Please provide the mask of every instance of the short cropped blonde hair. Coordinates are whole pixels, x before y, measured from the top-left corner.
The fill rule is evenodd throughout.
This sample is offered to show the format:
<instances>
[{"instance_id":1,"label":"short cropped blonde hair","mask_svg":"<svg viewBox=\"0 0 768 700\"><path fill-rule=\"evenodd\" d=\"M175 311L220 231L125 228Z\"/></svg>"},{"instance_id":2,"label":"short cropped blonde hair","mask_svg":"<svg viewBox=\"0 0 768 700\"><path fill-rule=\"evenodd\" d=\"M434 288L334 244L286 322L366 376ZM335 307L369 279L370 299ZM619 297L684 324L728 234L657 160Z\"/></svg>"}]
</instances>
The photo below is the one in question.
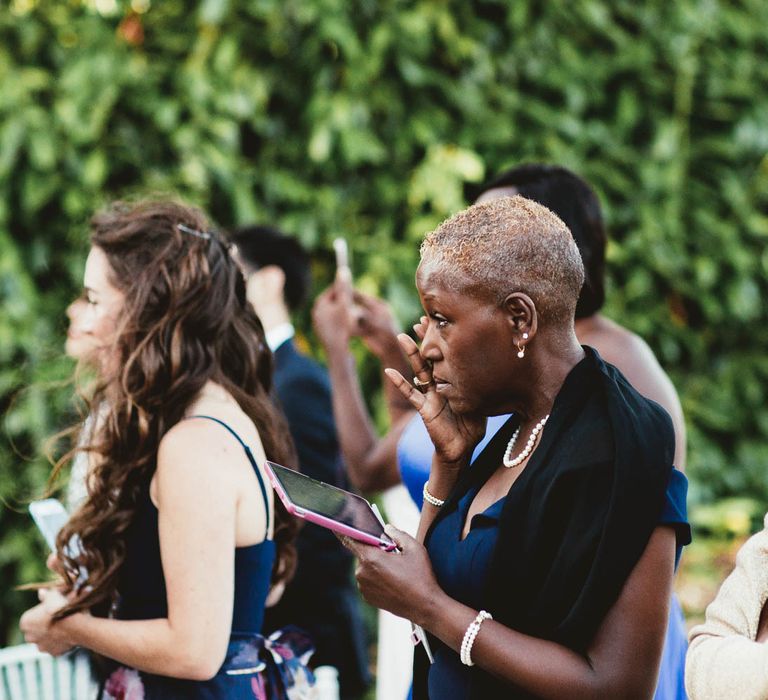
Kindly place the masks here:
<instances>
[{"instance_id":1,"label":"short cropped blonde hair","mask_svg":"<svg viewBox=\"0 0 768 700\"><path fill-rule=\"evenodd\" d=\"M466 281L457 280L464 292L482 297L500 305L511 292L524 292L534 301L541 321L554 322L573 321L576 305L584 279L584 268L578 249L568 228L556 215L544 206L520 196L498 198L484 203L473 205L448 219L425 237L420 249L422 265L437 265L449 278L451 269L457 269L464 273Z\"/></svg>"}]
</instances>

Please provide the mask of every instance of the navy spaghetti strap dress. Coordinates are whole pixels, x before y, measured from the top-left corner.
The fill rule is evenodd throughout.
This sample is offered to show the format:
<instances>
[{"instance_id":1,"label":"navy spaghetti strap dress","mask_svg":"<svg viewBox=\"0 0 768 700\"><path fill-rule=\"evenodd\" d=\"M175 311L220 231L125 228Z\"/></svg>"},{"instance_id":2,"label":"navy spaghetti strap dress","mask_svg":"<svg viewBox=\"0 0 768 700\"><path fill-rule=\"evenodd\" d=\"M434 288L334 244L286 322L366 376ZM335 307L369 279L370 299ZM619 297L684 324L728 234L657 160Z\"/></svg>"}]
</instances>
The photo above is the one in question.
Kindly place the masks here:
<instances>
[{"instance_id":1,"label":"navy spaghetti strap dress","mask_svg":"<svg viewBox=\"0 0 768 700\"><path fill-rule=\"evenodd\" d=\"M306 664L313 650L309 639L295 628L287 628L265 638L261 633L266 599L269 591L276 550L274 541L266 539L258 544L234 548L235 572L232 630L224 664L212 679L204 681L185 680L141 672L124 666L111 667L111 672L102 687L101 700L281 700L303 697L304 690L315 682ZM150 497L148 479L142 490L139 505L127 539L127 550L118 585L119 597L115 617L126 620L141 620L167 617L167 595L161 560L158 530L158 512ZM220 424L240 443L256 473L269 523L272 517L267 490L250 448L226 423L210 416L192 416L212 420Z\"/></svg>"}]
</instances>

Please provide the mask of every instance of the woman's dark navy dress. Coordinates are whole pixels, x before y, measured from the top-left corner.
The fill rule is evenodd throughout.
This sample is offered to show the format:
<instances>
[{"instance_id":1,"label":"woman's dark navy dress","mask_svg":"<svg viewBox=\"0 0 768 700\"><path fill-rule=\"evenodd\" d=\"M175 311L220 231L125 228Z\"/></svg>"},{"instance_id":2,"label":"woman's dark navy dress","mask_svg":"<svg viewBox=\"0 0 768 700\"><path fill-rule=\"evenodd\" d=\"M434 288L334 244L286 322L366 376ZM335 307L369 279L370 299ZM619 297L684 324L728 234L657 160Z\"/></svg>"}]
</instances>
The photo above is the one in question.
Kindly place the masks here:
<instances>
[{"instance_id":1,"label":"woman's dark navy dress","mask_svg":"<svg viewBox=\"0 0 768 700\"><path fill-rule=\"evenodd\" d=\"M462 540L461 536L470 506L479 490L472 489L459 501L459 507L436 525L428 541L427 547L436 577L441 587L450 597L475 609L482 609L487 574L498 536L498 522L505 499L495 502L484 511L474 516L467 537ZM429 698L444 700L463 700L470 697L470 668L462 664L457 653L433 637L432 650L436 659L429 672ZM674 526L678 534L677 558L679 559L683 544L690 540L686 512L687 479L680 471L673 470L667 491L664 508L659 524Z\"/></svg>"},{"instance_id":2,"label":"woman's dark navy dress","mask_svg":"<svg viewBox=\"0 0 768 700\"><path fill-rule=\"evenodd\" d=\"M248 700L281 697L273 691L265 690L265 665L261 658L271 656L270 652L262 653L265 641L261 634L266 600L270 587L276 548L273 540L266 539L258 544L235 548L234 593L231 635L225 662L217 674L208 681L183 680L141 672L123 667L114 670L104 684L102 698L128 698L140 700ZM127 550L119 581L119 600L115 617L126 620L142 620L168 617L167 598L161 559L158 526L158 512L151 499L148 480L142 490L139 507L127 539ZM227 429L243 448L256 474L263 499L268 522L272 517L267 489L250 449L226 423L209 416L192 416L212 420Z\"/></svg>"},{"instance_id":3,"label":"woman's dark navy dress","mask_svg":"<svg viewBox=\"0 0 768 700\"><path fill-rule=\"evenodd\" d=\"M436 525L427 545L437 578L441 586L451 597L477 609L482 609L482 593L498 534L497 525L504 500L491 505L486 511L475 515L467 538L462 541L461 536L466 515L478 489L473 489L462 498L458 509ZM673 594L658 684L654 700L685 700L683 669L687 643L687 632L679 600ZM415 503L420 506L423 486L428 479L434 448L421 418L417 414L407 426L398 444L398 460L402 479ZM450 700L469 697L470 669L461 663L457 654L437 641L432 644L436 662L429 670L429 697ZM681 472L673 470L660 523L674 526L678 534L677 561L680 557L682 544L690 539L686 510L687 479ZM491 439L511 416L489 417L486 434L473 453L473 460L478 457Z\"/></svg>"}]
</instances>

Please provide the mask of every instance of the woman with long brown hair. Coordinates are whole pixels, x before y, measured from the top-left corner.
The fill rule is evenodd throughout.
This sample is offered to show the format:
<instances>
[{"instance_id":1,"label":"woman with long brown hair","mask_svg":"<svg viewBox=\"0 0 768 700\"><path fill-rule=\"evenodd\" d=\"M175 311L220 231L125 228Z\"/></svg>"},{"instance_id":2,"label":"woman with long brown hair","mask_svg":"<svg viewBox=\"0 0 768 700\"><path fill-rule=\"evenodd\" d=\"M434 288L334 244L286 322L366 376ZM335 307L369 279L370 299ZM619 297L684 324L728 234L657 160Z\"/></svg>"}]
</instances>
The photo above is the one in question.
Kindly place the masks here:
<instances>
[{"instance_id":1,"label":"woman with long brown hair","mask_svg":"<svg viewBox=\"0 0 768 700\"><path fill-rule=\"evenodd\" d=\"M266 640L260 635L265 603L270 587L285 580L294 568L293 531L286 513L275 503L262 470L265 457L290 464L294 455L284 419L270 399L271 360L260 323L245 299L244 283L224 241L211 230L202 212L177 203L117 203L93 218L91 244L84 279L91 331L98 344L98 384L89 402L98 423L78 448L89 454L88 497L59 535L57 558L65 583L61 591L41 591L41 603L21 617L26 638L54 655L80 645L111 661L102 693L103 698L282 698L281 667L273 661L289 638Z\"/></svg>"}]
</instances>

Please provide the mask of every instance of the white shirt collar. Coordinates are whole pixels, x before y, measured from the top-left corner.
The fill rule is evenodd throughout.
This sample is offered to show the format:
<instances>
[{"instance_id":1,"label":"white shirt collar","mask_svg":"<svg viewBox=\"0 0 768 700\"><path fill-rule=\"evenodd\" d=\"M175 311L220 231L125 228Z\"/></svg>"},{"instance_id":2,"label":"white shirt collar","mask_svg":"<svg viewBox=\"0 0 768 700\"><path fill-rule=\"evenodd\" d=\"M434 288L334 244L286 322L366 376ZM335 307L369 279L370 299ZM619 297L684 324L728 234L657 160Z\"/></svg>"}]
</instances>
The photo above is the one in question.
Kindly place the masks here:
<instances>
[{"instance_id":1,"label":"white shirt collar","mask_svg":"<svg viewBox=\"0 0 768 700\"><path fill-rule=\"evenodd\" d=\"M290 322L285 322L265 332L266 342L272 352L274 352L283 344L295 335L295 330L293 326Z\"/></svg>"}]
</instances>

